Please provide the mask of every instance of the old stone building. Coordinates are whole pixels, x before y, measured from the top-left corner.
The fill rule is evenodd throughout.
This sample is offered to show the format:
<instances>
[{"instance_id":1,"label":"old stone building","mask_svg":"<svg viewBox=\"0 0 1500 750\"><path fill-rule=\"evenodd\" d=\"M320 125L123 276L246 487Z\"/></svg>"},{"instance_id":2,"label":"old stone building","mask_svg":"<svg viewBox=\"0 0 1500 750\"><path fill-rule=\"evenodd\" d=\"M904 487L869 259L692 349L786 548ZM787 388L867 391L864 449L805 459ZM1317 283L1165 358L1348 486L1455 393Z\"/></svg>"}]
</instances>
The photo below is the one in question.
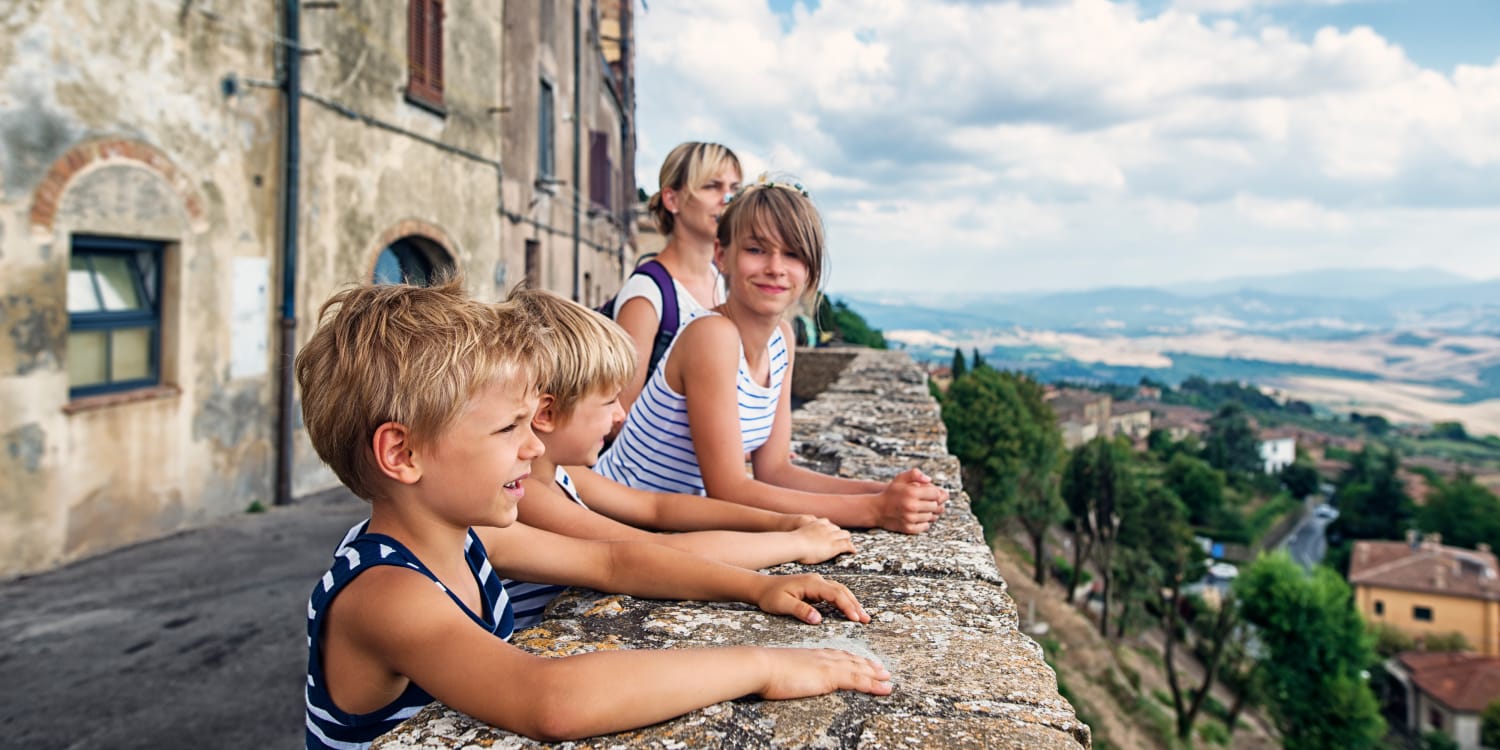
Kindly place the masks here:
<instances>
[{"instance_id":1,"label":"old stone building","mask_svg":"<svg viewBox=\"0 0 1500 750\"><path fill-rule=\"evenodd\" d=\"M334 485L302 436L294 395L283 388L285 355L311 335L321 301L343 285L367 280L420 282L443 270L459 270L475 295L493 299L524 278L588 302L617 287L632 241L625 200L632 192L627 10L615 0L481 2L477 0L398 0L249 4L178 0L107 3L94 0L19 0L0 17L0 328L0 473L0 575L25 572Z\"/></svg>"}]
</instances>

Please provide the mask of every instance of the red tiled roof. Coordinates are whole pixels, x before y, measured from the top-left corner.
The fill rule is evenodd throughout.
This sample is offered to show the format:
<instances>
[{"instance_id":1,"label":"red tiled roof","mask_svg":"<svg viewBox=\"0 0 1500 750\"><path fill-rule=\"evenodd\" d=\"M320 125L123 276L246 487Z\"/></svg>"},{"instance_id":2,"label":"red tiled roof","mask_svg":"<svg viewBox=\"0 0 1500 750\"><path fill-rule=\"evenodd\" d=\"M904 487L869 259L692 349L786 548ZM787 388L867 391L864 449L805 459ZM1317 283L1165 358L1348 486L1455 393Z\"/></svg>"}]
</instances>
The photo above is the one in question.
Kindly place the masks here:
<instances>
[{"instance_id":1,"label":"red tiled roof","mask_svg":"<svg viewBox=\"0 0 1500 750\"><path fill-rule=\"evenodd\" d=\"M1473 652L1459 653L1408 652L1398 655L1399 661L1410 673L1414 683L1425 693L1454 711L1478 714L1491 702L1500 697L1500 657L1484 656Z\"/></svg>"},{"instance_id":2,"label":"red tiled roof","mask_svg":"<svg viewBox=\"0 0 1500 750\"><path fill-rule=\"evenodd\" d=\"M1414 544L1398 541L1356 541L1351 557L1348 580L1355 585L1370 585L1403 590L1500 601L1500 564L1493 553L1446 546L1429 540Z\"/></svg>"}]
</instances>

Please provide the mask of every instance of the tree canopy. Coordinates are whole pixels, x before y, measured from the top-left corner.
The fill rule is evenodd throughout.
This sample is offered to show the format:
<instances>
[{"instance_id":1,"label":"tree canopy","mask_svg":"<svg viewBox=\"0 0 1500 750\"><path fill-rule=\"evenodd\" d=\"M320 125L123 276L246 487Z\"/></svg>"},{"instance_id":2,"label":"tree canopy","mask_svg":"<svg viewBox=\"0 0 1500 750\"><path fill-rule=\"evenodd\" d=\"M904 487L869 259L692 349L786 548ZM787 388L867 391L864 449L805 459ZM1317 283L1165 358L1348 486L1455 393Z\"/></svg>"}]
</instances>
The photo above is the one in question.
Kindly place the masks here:
<instances>
[{"instance_id":1,"label":"tree canopy","mask_svg":"<svg viewBox=\"0 0 1500 750\"><path fill-rule=\"evenodd\" d=\"M974 511L991 538L1002 521L1013 519L1022 524L1034 543L1038 581L1043 580L1046 558L1043 549L1046 529L1060 520L1063 510L1057 487L1057 469L1064 453L1061 438L1052 410L1044 401L1042 387L1026 375L984 367L967 373L953 382L943 402L943 419L948 431L948 449L961 461L965 489L969 494Z\"/></svg>"},{"instance_id":2,"label":"tree canopy","mask_svg":"<svg viewBox=\"0 0 1500 750\"><path fill-rule=\"evenodd\" d=\"M1350 588L1336 572L1320 565L1309 575L1284 552L1262 557L1242 572L1233 585L1245 620L1256 627L1257 638L1266 652L1262 661L1273 717L1283 736L1283 746L1294 750L1353 749L1377 747L1386 729L1375 697L1366 680L1367 670L1376 663L1372 639L1351 602Z\"/></svg>"}]
</instances>

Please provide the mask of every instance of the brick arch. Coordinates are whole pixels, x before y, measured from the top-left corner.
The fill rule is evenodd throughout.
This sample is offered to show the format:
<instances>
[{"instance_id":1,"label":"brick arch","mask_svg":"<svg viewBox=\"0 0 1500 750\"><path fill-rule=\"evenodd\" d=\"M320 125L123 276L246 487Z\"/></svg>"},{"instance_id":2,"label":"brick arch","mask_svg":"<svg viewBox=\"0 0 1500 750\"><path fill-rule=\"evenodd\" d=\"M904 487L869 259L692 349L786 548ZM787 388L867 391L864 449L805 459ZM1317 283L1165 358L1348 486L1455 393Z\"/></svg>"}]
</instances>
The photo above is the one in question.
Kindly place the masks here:
<instances>
[{"instance_id":1,"label":"brick arch","mask_svg":"<svg viewBox=\"0 0 1500 750\"><path fill-rule=\"evenodd\" d=\"M81 174L92 169L113 164L131 164L143 167L162 177L180 197L191 227L200 232L208 227L202 198L185 174L161 151L150 145L139 141L120 139L104 139L79 144L55 160L34 193L29 218L32 231L37 236L51 236L57 214L68 185Z\"/></svg>"},{"instance_id":2,"label":"brick arch","mask_svg":"<svg viewBox=\"0 0 1500 750\"><path fill-rule=\"evenodd\" d=\"M427 240L438 246L447 256L454 269L462 271L459 261L459 255L456 244L448 233L438 226L418 219L403 219L385 230L379 235L373 247L367 248L364 277L367 281L373 274L381 252L391 244L405 237L417 236Z\"/></svg>"}]
</instances>

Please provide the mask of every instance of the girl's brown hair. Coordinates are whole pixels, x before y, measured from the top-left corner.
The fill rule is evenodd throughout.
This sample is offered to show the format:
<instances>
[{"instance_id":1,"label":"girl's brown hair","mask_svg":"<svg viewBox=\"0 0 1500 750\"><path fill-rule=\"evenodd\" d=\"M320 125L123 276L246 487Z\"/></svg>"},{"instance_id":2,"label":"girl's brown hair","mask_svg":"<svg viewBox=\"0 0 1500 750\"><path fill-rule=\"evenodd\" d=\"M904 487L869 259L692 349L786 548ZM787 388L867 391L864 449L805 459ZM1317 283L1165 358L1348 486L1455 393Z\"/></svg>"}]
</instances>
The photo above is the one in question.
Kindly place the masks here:
<instances>
[{"instance_id":1,"label":"girl's brown hair","mask_svg":"<svg viewBox=\"0 0 1500 750\"><path fill-rule=\"evenodd\" d=\"M804 301L819 290L826 271L827 257L825 250L823 225L819 213L801 185L794 180L772 179L762 176L757 182L745 186L731 201L721 217L717 234L718 244L728 252L732 247L737 250L747 238L779 237L789 253L806 265L808 272L807 286L803 294Z\"/></svg>"}]
</instances>

